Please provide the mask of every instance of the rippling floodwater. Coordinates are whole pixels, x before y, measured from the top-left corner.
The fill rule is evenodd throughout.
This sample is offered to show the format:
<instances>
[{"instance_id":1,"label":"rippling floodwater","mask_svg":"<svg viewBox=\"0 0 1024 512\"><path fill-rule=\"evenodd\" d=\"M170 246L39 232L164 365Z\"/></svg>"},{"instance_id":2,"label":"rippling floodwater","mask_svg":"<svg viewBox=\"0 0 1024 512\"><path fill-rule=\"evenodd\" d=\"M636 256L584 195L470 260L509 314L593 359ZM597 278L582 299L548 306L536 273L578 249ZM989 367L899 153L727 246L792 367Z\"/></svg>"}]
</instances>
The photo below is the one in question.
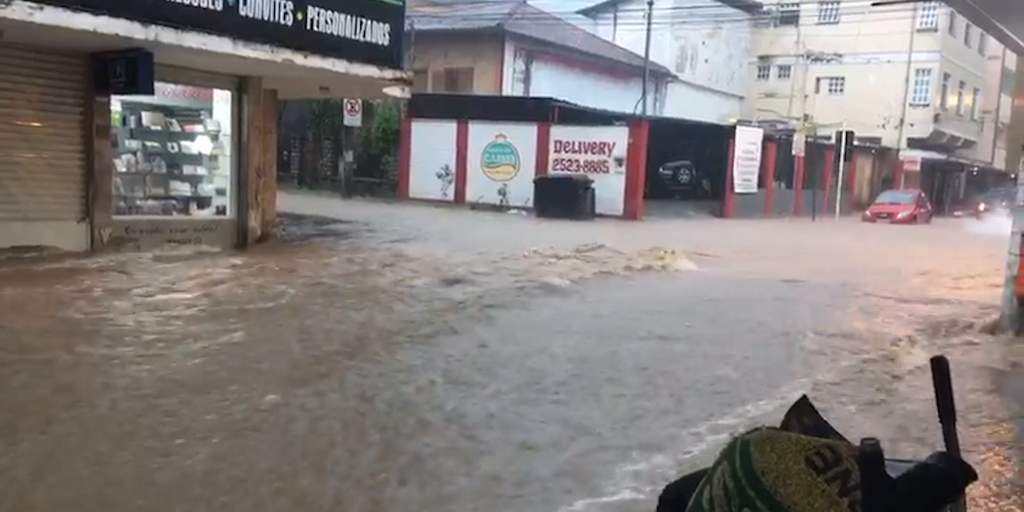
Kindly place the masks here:
<instances>
[{"instance_id":1,"label":"rippling floodwater","mask_svg":"<svg viewBox=\"0 0 1024 512\"><path fill-rule=\"evenodd\" d=\"M659 488L682 471L707 462L730 435L761 423L776 423L788 402L807 391L847 436L880 436L891 455L922 456L941 446L927 370L927 356L946 351L953 359L965 448L985 479L970 495L977 510L1021 510L1020 443L1014 428L1021 415L1021 345L980 333L996 312L1000 267L988 268L989 252L949 254L949 264L876 265L855 255L832 275L789 265L788 249L755 239L769 226L780 241L795 235L787 224L733 225L720 243L704 224L648 225L627 240L618 224L598 223L592 228L536 227L536 240L521 230L529 220L463 212L454 230L482 230L440 243L431 228L415 224L429 209L365 206L350 224L315 218L290 217L285 241L242 254L174 252L4 263L0 272L0 473L2 510L396 510L651 510ZM477 247L468 240L495 228L508 237ZM835 244L863 235L834 233ZM761 252L723 240L745 239Z\"/></svg>"}]
</instances>

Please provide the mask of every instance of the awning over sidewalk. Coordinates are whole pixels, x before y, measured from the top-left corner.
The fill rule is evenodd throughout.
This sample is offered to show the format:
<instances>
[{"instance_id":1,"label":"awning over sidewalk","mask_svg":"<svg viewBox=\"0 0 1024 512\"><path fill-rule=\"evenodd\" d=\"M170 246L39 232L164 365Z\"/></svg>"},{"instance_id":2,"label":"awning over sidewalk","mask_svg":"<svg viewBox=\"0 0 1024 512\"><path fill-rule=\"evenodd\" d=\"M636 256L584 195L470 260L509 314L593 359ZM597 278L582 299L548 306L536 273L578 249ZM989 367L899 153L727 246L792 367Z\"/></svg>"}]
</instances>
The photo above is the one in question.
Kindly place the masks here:
<instances>
[{"instance_id":1,"label":"awning over sidewalk","mask_svg":"<svg viewBox=\"0 0 1024 512\"><path fill-rule=\"evenodd\" d=\"M10 5L0 9L0 37L7 43L43 47L78 53L88 53L137 47L151 50L159 64L229 75L261 77L265 88L277 90L280 99L342 97L381 98L388 96L385 90L395 91L411 83L409 72L257 42L244 41L229 36L176 28L109 16L16 0Z\"/></svg>"}]
</instances>

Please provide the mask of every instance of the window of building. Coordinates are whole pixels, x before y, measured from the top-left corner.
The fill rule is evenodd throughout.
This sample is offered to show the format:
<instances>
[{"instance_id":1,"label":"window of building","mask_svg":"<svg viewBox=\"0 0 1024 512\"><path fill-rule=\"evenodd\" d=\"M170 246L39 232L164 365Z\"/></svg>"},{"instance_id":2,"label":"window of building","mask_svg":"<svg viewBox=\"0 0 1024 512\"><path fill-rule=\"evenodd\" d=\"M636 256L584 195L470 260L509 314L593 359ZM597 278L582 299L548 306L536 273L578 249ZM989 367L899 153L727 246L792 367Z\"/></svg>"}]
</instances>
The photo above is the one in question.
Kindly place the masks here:
<instances>
[{"instance_id":1,"label":"window of building","mask_svg":"<svg viewBox=\"0 0 1024 512\"><path fill-rule=\"evenodd\" d=\"M416 93L425 93L429 92L429 77L428 70L424 69L414 69L413 92Z\"/></svg>"},{"instance_id":2,"label":"window of building","mask_svg":"<svg viewBox=\"0 0 1024 512\"><path fill-rule=\"evenodd\" d=\"M970 49L973 45L973 26L967 21L964 28L964 44Z\"/></svg>"},{"instance_id":3,"label":"window of building","mask_svg":"<svg viewBox=\"0 0 1024 512\"><path fill-rule=\"evenodd\" d=\"M940 104L942 110L944 111L948 110L949 98L949 87L951 79L951 75L948 73L943 73L943 78L941 87Z\"/></svg>"},{"instance_id":4,"label":"window of building","mask_svg":"<svg viewBox=\"0 0 1024 512\"><path fill-rule=\"evenodd\" d=\"M432 73L431 86L431 91L437 93L463 93L468 94L474 92L474 68L468 67L453 67L435 71Z\"/></svg>"},{"instance_id":5,"label":"window of building","mask_svg":"<svg viewBox=\"0 0 1024 512\"><path fill-rule=\"evenodd\" d=\"M929 1L920 5L917 22L917 29L923 31L934 30L938 30L939 8L939 1Z\"/></svg>"},{"instance_id":6,"label":"window of building","mask_svg":"<svg viewBox=\"0 0 1024 512\"><path fill-rule=\"evenodd\" d=\"M818 4L818 24L835 24L840 22L840 0L821 0Z\"/></svg>"},{"instance_id":7,"label":"window of building","mask_svg":"<svg viewBox=\"0 0 1024 512\"><path fill-rule=\"evenodd\" d=\"M950 10L949 15L948 32L950 36L957 37L957 28L958 18L956 13Z\"/></svg>"},{"instance_id":8,"label":"window of building","mask_svg":"<svg viewBox=\"0 0 1024 512\"><path fill-rule=\"evenodd\" d=\"M931 104L932 88L932 69L928 68L919 68L914 70L914 78L911 99L911 104L917 106L927 106Z\"/></svg>"},{"instance_id":9,"label":"window of building","mask_svg":"<svg viewBox=\"0 0 1024 512\"><path fill-rule=\"evenodd\" d=\"M972 95L970 110L971 119L977 121L979 117L978 116L980 105L980 89L974 87Z\"/></svg>"},{"instance_id":10,"label":"window of building","mask_svg":"<svg viewBox=\"0 0 1024 512\"><path fill-rule=\"evenodd\" d=\"M779 9L778 26L794 26L799 25L800 13L800 2L784 2L779 4Z\"/></svg>"},{"instance_id":11,"label":"window of building","mask_svg":"<svg viewBox=\"0 0 1024 512\"><path fill-rule=\"evenodd\" d=\"M816 93L824 93L833 96L845 95L845 77L819 77L816 81Z\"/></svg>"},{"instance_id":12,"label":"window of building","mask_svg":"<svg viewBox=\"0 0 1024 512\"><path fill-rule=\"evenodd\" d=\"M792 75L792 65L779 65L777 72L777 78L780 80L789 80Z\"/></svg>"},{"instance_id":13,"label":"window of building","mask_svg":"<svg viewBox=\"0 0 1024 512\"><path fill-rule=\"evenodd\" d=\"M154 96L111 96L111 141L113 148L113 213L117 216L166 216L208 218L233 216L234 178L233 139L234 113L232 91L161 82L156 82Z\"/></svg>"},{"instance_id":14,"label":"window of building","mask_svg":"<svg viewBox=\"0 0 1024 512\"><path fill-rule=\"evenodd\" d=\"M960 81L958 88L956 102L956 114L962 116L964 112L964 107L966 84L964 81Z\"/></svg>"},{"instance_id":15,"label":"window of building","mask_svg":"<svg viewBox=\"0 0 1024 512\"><path fill-rule=\"evenodd\" d=\"M756 75L756 79L759 81L766 81L770 79L771 71L771 63L759 62L757 66Z\"/></svg>"},{"instance_id":16,"label":"window of building","mask_svg":"<svg viewBox=\"0 0 1024 512\"><path fill-rule=\"evenodd\" d=\"M984 56L986 54L987 46L987 35L979 29L978 52L979 54Z\"/></svg>"}]
</instances>

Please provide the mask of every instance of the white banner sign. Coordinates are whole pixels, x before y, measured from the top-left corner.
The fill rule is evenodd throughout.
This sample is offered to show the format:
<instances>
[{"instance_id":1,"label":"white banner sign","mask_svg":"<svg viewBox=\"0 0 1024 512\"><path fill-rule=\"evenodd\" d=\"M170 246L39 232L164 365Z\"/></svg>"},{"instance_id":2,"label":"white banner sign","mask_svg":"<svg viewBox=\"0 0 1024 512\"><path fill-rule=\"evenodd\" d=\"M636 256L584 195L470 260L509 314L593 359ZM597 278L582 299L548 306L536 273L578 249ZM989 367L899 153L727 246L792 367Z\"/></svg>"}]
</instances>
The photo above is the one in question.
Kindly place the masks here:
<instances>
[{"instance_id":1,"label":"white banner sign","mask_svg":"<svg viewBox=\"0 0 1024 512\"><path fill-rule=\"evenodd\" d=\"M738 194L745 194L758 193L758 180L760 169L762 153L763 129L744 126L737 126L735 132L735 139L733 161L733 178L734 192Z\"/></svg>"},{"instance_id":2,"label":"white banner sign","mask_svg":"<svg viewBox=\"0 0 1024 512\"><path fill-rule=\"evenodd\" d=\"M628 127L620 127L552 126L551 131L548 168L550 174L584 174L593 180L596 199L596 212L601 215L620 216L624 213L626 169L626 155L628 143Z\"/></svg>"},{"instance_id":3,"label":"white banner sign","mask_svg":"<svg viewBox=\"0 0 1024 512\"><path fill-rule=\"evenodd\" d=\"M344 113L343 118L343 125L349 127L362 127L363 109L362 100L358 99L345 99L343 102L343 109Z\"/></svg>"}]
</instances>

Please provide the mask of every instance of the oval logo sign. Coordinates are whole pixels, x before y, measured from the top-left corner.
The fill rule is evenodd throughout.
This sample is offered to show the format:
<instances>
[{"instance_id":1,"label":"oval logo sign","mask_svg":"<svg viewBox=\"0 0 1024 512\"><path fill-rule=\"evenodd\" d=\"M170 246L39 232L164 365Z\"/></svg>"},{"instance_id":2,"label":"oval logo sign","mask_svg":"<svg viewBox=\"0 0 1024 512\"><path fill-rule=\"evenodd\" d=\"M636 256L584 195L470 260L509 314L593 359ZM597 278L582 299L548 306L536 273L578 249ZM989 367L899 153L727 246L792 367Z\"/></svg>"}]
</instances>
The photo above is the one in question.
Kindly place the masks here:
<instances>
[{"instance_id":1,"label":"oval logo sign","mask_svg":"<svg viewBox=\"0 0 1024 512\"><path fill-rule=\"evenodd\" d=\"M521 167L520 155L517 149L504 134L498 134L495 139L484 147L481 157L481 168L483 173L492 180L498 182L507 182L513 180L519 172Z\"/></svg>"}]
</instances>

